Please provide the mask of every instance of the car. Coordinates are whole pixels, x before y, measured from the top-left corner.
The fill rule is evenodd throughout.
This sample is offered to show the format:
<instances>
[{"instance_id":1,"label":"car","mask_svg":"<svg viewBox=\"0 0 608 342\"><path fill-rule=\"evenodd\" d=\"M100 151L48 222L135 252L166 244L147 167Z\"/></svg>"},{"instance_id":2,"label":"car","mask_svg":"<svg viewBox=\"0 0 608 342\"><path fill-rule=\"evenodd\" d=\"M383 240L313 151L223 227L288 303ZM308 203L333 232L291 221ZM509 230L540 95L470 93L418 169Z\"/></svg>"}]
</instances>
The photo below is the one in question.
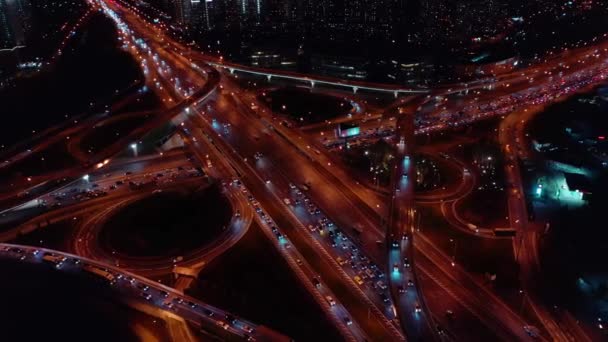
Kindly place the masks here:
<instances>
[{"instance_id":1,"label":"car","mask_svg":"<svg viewBox=\"0 0 608 342\"><path fill-rule=\"evenodd\" d=\"M389 298L385 293L381 293L380 296L382 300L384 303L388 303L389 302Z\"/></svg>"},{"instance_id":2,"label":"car","mask_svg":"<svg viewBox=\"0 0 608 342\"><path fill-rule=\"evenodd\" d=\"M164 302L163 304L167 309L172 310L174 309L174 304L172 302L168 301Z\"/></svg>"},{"instance_id":3,"label":"car","mask_svg":"<svg viewBox=\"0 0 608 342\"><path fill-rule=\"evenodd\" d=\"M330 296L325 296L325 298L329 304L331 306L335 306L336 304L336 303L332 297Z\"/></svg>"},{"instance_id":4,"label":"car","mask_svg":"<svg viewBox=\"0 0 608 342\"><path fill-rule=\"evenodd\" d=\"M163 290L161 290L160 293L163 298L168 298L169 294L169 293Z\"/></svg>"},{"instance_id":5,"label":"car","mask_svg":"<svg viewBox=\"0 0 608 342\"><path fill-rule=\"evenodd\" d=\"M243 325L243 330L249 333L254 333L255 329L254 328L247 325Z\"/></svg>"},{"instance_id":6,"label":"car","mask_svg":"<svg viewBox=\"0 0 608 342\"><path fill-rule=\"evenodd\" d=\"M207 317L212 317L214 314L211 310L207 309L204 309L203 312Z\"/></svg>"},{"instance_id":7,"label":"car","mask_svg":"<svg viewBox=\"0 0 608 342\"><path fill-rule=\"evenodd\" d=\"M144 284L138 284L137 287L142 290L144 291L148 291L149 290L149 286L148 286Z\"/></svg>"},{"instance_id":8,"label":"car","mask_svg":"<svg viewBox=\"0 0 608 342\"><path fill-rule=\"evenodd\" d=\"M419 304L417 302L415 305L415 313L419 313L421 312L421 308Z\"/></svg>"},{"instance_id":9,"label":"car","mask_svg":"<svg viewBox=\"0 0 608 342\"><path fill-rule=\"evenodd\" d=\"M346 264L346 260L345 260L341 257L337 257L336 261L337 261L340 266L341 264L341 266Z\"/></svg>"},{"instance_id":10,"label":"car","mask_svg":"<svg viewBox=\"0 0 608 342\"><path fill-rule=\"evenodd\" d=\"M296 263L299 265L302 265L303 264L301 259L297 258L299 259L296 259Z\"/></svg>"},{"instance_id":11,"label":"car","mask_svg":"<svg viewBox=\"0 0 608 342\"><path fill-rule=\"evenodd\" d=\"M197 304L192 302L188 302L188 305L193 309L195 309L197 306Z\"/></svg>"},{"instance_id":12,"label":"car","mask_svg":"<svg viewBox=\"0 0 608 342\"><path fill-rule=\"evenodd\" d=\"M363 279L359 276L358 275L354 277L354 281L359 285L363 285L364 282Z\"/></svg>"},{"instance_id":13,"label":"car","mask_svg":"<svg viewBox=\"0 0 608 342\"><path fill-rule=\"evenodd\" d=\"M378 287L383 290L386 290L387 288L386 284L383 281L379 281L376 283L377 287Z\"/></svg>"},{"instance_id":14,"label":"car","mask_svg":"<svg viewBox=\"0 0 608 342\"><path fill-rule=\"evenodd\" d=\"M352 320L349 318L351 317L345 316L343 318L345 324L348 326L352 325Z\"/></svg>"},{"instance_id":15,"label":"car","mask_svg":"<svg viewBox=\"0 0 608 342\"><path fill-rule=\"evenodd\" d=\"M539 329L534 326L528 325L524 325L526 326L523 326L524 331L531 337L534 338L538 338L540 337L540 333Z\"/></svg>"},{"instance_id":16,"label":"car","mask_svg":"<svg viewBox=\"0 0 608 342\"><path fill-rule=\"evenodd\" d=\"M403 265L405 268L409 268L410 267L410 263L407 257L406 258L405 257L403 261Z\"/></svg>"},{"instance_id":17,"label":"car","mask_svg":"<svg viewBox=\"0 0 608 342\"><path fill-rule=\"evenodd\" d=\"M231 327L228 324L222 321L217 321L217 324L225 330L227 330Z\"/></svg>"},{"instance_id":18,"label":"car","mask_svg":"<svg viewBox=\"0 0 608 342\"><path fill-rule=\"evenodd\" d=\"M236 324L237 321L235 317L230 314L226 314L225 317L226 322L232 325Z\"/></svg>"},{"instance_id":19,"label":"car","mask_svg":"<svg viewBox=\"0 0 608 342\"><path fill-rule=\"evenodd\" d=\"M319 288L321 287L321 283L319 279L315 277L313 279L312 277L312 282L315 287Z\"/></svg>"},{"instance_id":20,"label":"car","mask_svg":"<svg viewBox=\"0 0 608 342\"><path fill-rule=\"evenodd\" d=\"M152 297L151 294L145 292L141 292L140 294L143 298L147 300L151 300Z\"/></svg>"},{"instance_id":21,"label":"car","mask_svg":"<svg viewBox=\"0 0 608 342\"><path fill-rule=\"evenodd\" d=\"M398 240L393 240L391 245L393 249L394 248L399 248L400 246L400 244Z\"/></svg>"},{"instance_id":22,"label":"car","mask_svg":"<svg viewBox=\"0 0 608 342\"><path fill-rule=\"evenodd\" d=\"M439 335L446 335L445 329L439 325L436 325L436 330Z\"/></svg>"},{"instance_id":23,"label":"car","mask_svg":"<svg viewBox=\"0 0 608 342\"><path fill-rule=\"evenodd\" d=\"M399 271L399 267L398 263L394 263L393 266L393 272L398 273Z\"/></svg>"},{"instance_id":24,"label":"car","mask_svg":"<svg viewBox=\"0 0 608 342\"><path fill-rule=\"evenodd\" d=\"M401 295L402 294L406 292L404 287L403 285L399 285L398 287L398 291Z\"/></svg>"},{"instance_id":25,"label":"car","mask_svg":"<svg viewBox=\"0 0 608 342\"><path fill-rule=\"evenodd\" d=\"M453 319L454 317L454 312L451 310L446 310L445 314L448 318Z\"/></svg>"}]
</instances>

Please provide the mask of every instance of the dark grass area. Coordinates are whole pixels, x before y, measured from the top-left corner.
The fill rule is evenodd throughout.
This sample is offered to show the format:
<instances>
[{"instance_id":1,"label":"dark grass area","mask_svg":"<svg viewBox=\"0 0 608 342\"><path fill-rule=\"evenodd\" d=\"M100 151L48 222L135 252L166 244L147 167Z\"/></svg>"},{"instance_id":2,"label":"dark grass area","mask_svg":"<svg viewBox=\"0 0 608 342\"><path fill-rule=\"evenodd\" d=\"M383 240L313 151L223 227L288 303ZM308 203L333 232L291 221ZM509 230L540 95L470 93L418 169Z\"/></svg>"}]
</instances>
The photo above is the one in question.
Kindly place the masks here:
<instances>
[{"instance_id":1,"label":"dark grass area","mask_svg":"<svg viewBox=\"0 0 608 342\"><path fill-rule=\"evenodd\" d=\"M441 157L437 157L436 155L422 155L427 159L431 161L436 168L434 171L434 177L439 177L438 186L433 189L420 189L425 191L430 191L441 188L442 189L453 188L457 187L461 184L463 175L461 169L445 159Z\"/></svg>"},{"instance_id":2,"label":"dark grass area","mask_svg":"<svg viewBox=\"0 0 608 342\"><path fill-rule=\"evenodd\" d=\"M341 337L302 285L285 262L255 223L242 240L233 248L207 266L200 274L197 285L192 289L192 294L206 302L226 309L238 315L249 319L256 323L268 326L298 341L342 341Z\"/></svg>"},{"instance_id":3,"label":"dark grass area","mask_svg":"<svg viewBox=\"0 0 608 342\"><path fill-rule=\"evenodd\" d=\"M415 191L420 192L433 190L442 187L445 183L444 176L435 160L425 155L419 154L414 156L414 160L416 168L416 176Z\"/></svg>"},{"instance_id":4,"label":"dark grass area","mask_svg":"<svg viewBox=\"0 0 608 342\"><path fill-rule=\"evenodd\" d=\"M508 214L507 195L509 188L506 184L505 166L502 152L496 140L496 134L492 133L482 138L474 144L468 144L452 150L454 154L465 161L476 175L477 182L474 189L464 200L460 201L458 207L463 218L483 227L496 228L503 228L509 226Z\"/></svg>"},{"instance_id":5,"label":"dark grass area","mask_svg":"<svg viewBox=\"0 0 608 342\"><path fill-rule=\"evenodd\" d=\"M285 87L266 93L266 96L261 96L260 99L266 102L274 112L285 114L295 121L301 124L305 124L321 122L345 115L352 109L350 102L339 98L318 93L310 92L309 90L295 87Z\"/></svg>"},{"instance_id":6,"label":"dark grass area","mask_svg":"<svg viewBox=\"0 0 608 342\"><path fill-rule=\"evenodd\" d=\"M518 272L519 268L513 256L511 239L490 239L480 238L457 230L448 225L443 218L439 210L426 206L420 206L419 211L422 216L422 231L427 236L450 258L454 258L455 262L459 264L478 278L484 278L486 274L496 274L496 279L493 283L487 282L486 286L494 288L498 293L506 295L519 289Z\"/></svg>"},{"instance_id":7,"label":"dark grass area","mask_svg":"<svg viewBox=\"0 0 608 342\"><path fill-rule=\"evenodd\" d=\"M136 318L136 314L119 302L112 289L81 275L59 272L43 265L20 263L13 260L0 258L0 270L2 277L0 284L0 291L4 294L0 314L0 327L3 341L134 341L139 340L130 327Z\"/></svg>"},{"instance_id":8,"label":"dark grass area","mask_svg":"<svg viewBox=\"0 0 608 342\"><path fill-rule=\"evenodd\" d=\"M94 14L89 21L64 49L61 57L53 67L31 77L17 80L15 87L8 88L0 92L0 101L3 115L11 120L9 125L2 125L0 145L8 146L28 136L34 131L39 131L73 116L93 110L102 111L104 104L112 100L117 93L129 87L141 78L139 68L129 55L118 48L115 29L111 21L101 14Z\"/></svg>"},{"instance_id":9,"label":"dark grass area","mask_svg":"<svg viewBox=\"0 0 608 342\"><path fill-rule=\"evenodd\" d=\"M118 140L127 135L139 126L143 124L151 118L153 114L147 114L145 115L128 117L102 125L99 124L94 126L93 129L89 130L83 138L80 145L83 150L86 151L90 150L93 152L101 150L109 146Z\"/></svg>"},{"instance_id":10,"label":"dark grass area","mask_svg":"<svg viewBox=\"0 0 608 342\"><path fill-rule=\"evenodd\" d=\"M469 195L457 203L457 209L462 219L483 228L506 228L510 226L508 218L507 196L505 191L493 190L473 190Z\"/></svg>"},{"instance_id":11,"label":"dark grass area","mask_svg":"<svg viewBox=\"0 0 608 342\"><path fill-rule=\"evenodd\" d=\"M165 192L155 194L124 208L106 222L99 235L100 245L109 251L115 251L122 254L137 257L167 257L180 255L202 246L211 241L220 233L229 222L231 215L231 207L229 202L221 193L217 186L211 186L203 191Z\"/></svg>"},{"instance_id":12,"label":"dark grass area","mask_svg":"<svg viewBox=\"0 0 608 342\"><path fill-rule=\"evenodd\" d=\"M73 223L77 220L65 220L35 230L26 234L20 235L15 239L10 242L12 243L31 246L37 246L57 250L68 251L69 237L74 227Z\"/></svg>"},{"instance_id":13,"label":"dark grass area","mask_svg":"<svg viewBox=\"0 0 608 342\"><path fill-rule=\"evenodd\" d=\"M63 142L58 142L41 151L29 154L22 159L6 167L0 169L0 178L4 183L16 178L18 180L24 177L41 175L66 168L72 167L77 165L76 160L68 153L66 146Z\"/></svg>"},{"instance_id":14,"label":"dark grass area","mask_svg":"<svg viewBox=\"0 0 608 342\"><path fill-rule=\"evenodd\" d=\"M114 115L132 112L149 111L153 111L162 108L162 104L159 98L151 91L143 91L143 88L140 88L139 92L133 96L131 100L125 103L121 103L119 107L114 109L112 112Z\"/></svg>"},{"instance_id":15,"label":"dark grass area","mask_svg":"<svg viewBox=\"0 0 608 342\"><path fill-rule=\"evenodd\" d=\"M393 146L382 139L372 144L355 146L348 149L344 149L338 152L343 161L361 178L366 180L371 184L378 186L387 187L390 181L390 174L389 169L394 157L395 150Z\"/></svg>"}]
</instances>

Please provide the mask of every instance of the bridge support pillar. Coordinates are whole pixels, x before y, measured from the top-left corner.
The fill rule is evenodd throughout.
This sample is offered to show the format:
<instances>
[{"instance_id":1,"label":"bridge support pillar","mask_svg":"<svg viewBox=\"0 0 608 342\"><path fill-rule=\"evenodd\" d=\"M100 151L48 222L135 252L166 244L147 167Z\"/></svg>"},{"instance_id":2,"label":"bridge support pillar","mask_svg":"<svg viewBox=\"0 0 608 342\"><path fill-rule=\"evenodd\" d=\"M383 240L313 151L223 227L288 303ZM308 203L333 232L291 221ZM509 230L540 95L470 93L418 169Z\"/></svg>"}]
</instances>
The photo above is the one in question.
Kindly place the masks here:
<instances>
[{"instance_id":1,"label":"bridge support pillar","mask_svg":"<svg viewBox=\"0 0 608 342\"><path fill-rule=\"evenodd\" d=\"M271 75L267 75L266 78L267 76L267 81L270 82L272 77Z\"/></svg>"},{"instance_id":2,"label":"bridge support pillar","mask_svg":"<svg viewBox=\"0 0 608 342\"><path fill-rule=\"evenodd\" d=\"M230 73L230 74L234 74L234 71L236 71L232 68L229 69Z\"/></svg>"},{"instance_id":3,"label":"bridge support pillar","mask_svg":"<svg viewBox=\"0 0 608 342\"><path fill-rule=\"evenodd\" d=\"M355 86L353 87L352 87L354 95L355 94L356 94L359 88Z\"/></svg>"},{"instance_id":4,"label":"bridge support pillar","mask_svg":"<svg viewBox=\"0 0 608 342\"><path fill-rule=\"evenodd\" d=\"M310 81L311 88L314 88L315 86L315 82L314 81Z\"/></svg>"},{"instance_id":5,"label":"bridge support pillar","mask_svg":"<svg viewBox=\"0 0 608 342\"><path fill-rule=\"evenodd\" d=\"M394 91L394 97L397 98L398 96L398 91Z\"/></svg>"}]
</instances>

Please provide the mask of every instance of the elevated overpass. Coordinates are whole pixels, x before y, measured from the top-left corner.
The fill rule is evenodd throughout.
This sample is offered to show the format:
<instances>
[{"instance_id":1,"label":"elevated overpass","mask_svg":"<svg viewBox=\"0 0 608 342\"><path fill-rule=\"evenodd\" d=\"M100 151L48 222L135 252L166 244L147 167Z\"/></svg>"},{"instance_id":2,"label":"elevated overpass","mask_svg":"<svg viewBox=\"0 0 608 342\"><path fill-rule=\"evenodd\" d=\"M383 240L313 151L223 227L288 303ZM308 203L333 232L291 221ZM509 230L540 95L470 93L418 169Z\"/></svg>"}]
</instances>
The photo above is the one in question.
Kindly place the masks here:
<instances>
[{"instance_id":1,"label":"elevated overpass","mask_svg":"<svg viewBox=\"0 0 608 342\"><path fill-rule=\"evenodd\" d=\"M219 69L223 69L229 71L232 75L236 72L265 77L269 82L273 79L281 79L294 81L303 83L313 87L321 85L346 89L349 89L356 93L361 90L375 93L392 94L396 97L400 95L413 95L428 94L432 91L422 88L409 88L397 85L347 80L319 75L304 74L293 72L251 67L225 61L215 58L211 58L207 56L198 56L194 56L198 60Z\"/></svg>"},{"instance_id":2,"label":"elevated overpass","mask_svg":"<svg viewBox=\"0 0 608 342\"><path fill-rule=\"evenodd\" d=\"M218 336L221 340L236 341L250 340L255 341L291 341L287 337L266 327L260 326L188 296L172 288L113 266L90 259L58 251L35 247L11 244L0 243L0 258L9 258L25 262L42 264L46 262L50 266L60 271L75 273L84 272L105 282L138 306L144 304L175 315L211 334ZM228 321L227 317L233 318L232 322Z\"/></svg>"}]
</instances>

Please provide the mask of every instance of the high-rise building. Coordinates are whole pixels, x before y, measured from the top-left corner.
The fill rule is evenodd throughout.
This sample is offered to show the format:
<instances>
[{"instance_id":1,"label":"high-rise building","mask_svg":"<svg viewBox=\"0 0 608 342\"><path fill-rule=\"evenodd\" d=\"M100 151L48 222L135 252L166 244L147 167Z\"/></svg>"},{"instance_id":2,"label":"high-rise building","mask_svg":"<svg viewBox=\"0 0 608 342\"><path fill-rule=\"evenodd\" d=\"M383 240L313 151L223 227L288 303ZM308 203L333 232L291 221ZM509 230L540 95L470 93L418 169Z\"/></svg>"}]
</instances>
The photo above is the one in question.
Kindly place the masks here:
<instances>
[{"instance_id":1,"label":"high-rise building","mask_svg":"<svg viewBox=\"0 0 608 342\"><path fill-rule=\"evenodd\" d=\"M26 41L26 36L30 28L30 5L28 0L0 0L0 45L4 48L9 48L20 45L25 45Z\"/></svg>"},{"instance_id":2,"label":"high-rise building","mask_svg":"<svg viewBox=\"0 0 608 342\"><path fill-rule=\"evenodd\" d=\"M13 35L9 25L9 21L6 0L0 0L0 48L7 48L13 46Z\"/></svg>"}]
</instances>

